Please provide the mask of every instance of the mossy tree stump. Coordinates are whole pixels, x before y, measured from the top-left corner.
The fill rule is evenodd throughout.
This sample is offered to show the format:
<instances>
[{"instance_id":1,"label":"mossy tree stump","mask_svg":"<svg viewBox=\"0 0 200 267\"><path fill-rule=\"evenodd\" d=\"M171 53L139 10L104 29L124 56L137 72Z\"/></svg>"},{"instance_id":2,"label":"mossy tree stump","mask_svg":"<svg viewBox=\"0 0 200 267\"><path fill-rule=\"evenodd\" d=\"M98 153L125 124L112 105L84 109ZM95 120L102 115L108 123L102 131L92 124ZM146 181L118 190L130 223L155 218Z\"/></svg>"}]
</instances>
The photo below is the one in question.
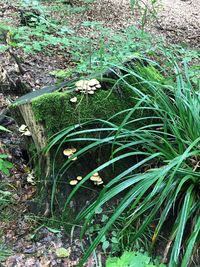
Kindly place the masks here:
<instances>
[{"instance_id":1,"label":"mossy tree stump","mask_svg":"<svg viewBox=\"0 0 200 267\"><path fill-rule=\"evenodd\" d=\"M130 92L126 91L122 92L122 96L111 90L98 89L93 95L78 93L74 91L65 90L61 91L55 91L59 88L47 87L36 92L30 93L20 98L12 105L11 110L19 126L22 124L26 125L31 133L31 137L26 137L27 148L30 158L34 156L29 148L34 146L37 153L40 153L42 149L44 149L48 143L49 138L61 130L69 126L81 123L89 119L107 119L118 112L133 105L133 101L130 96ZM43 177L47 177L50 173L50 169L51 155L47 154L42 156L42 164L41 168ZM75 103L71 101L75 96L77 100Z\"/></svg>"}]
</instances>

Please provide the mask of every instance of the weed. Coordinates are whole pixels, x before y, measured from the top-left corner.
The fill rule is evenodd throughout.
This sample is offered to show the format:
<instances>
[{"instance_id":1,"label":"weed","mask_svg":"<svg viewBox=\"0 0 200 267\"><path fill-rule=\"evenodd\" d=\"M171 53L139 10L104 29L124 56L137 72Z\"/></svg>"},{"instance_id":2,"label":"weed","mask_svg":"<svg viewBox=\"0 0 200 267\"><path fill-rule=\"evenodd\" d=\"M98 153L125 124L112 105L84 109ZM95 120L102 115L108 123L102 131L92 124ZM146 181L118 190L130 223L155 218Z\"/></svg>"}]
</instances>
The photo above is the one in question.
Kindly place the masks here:
<instances>
[{"instance_id":1,"label":"weed","mask_svg":"<svg viewBox=\"0 0 200 267\"><path fill-rule=\"evenodd\" d=\"M131 252L125 251L121 257L120 258L114 257L108 258L106 262L106 267L146 267L165 267L165 265L161 263L162 264L154 264L151 260L151 259L146 253L136 252Z\"/></svg>"}]
</instances>

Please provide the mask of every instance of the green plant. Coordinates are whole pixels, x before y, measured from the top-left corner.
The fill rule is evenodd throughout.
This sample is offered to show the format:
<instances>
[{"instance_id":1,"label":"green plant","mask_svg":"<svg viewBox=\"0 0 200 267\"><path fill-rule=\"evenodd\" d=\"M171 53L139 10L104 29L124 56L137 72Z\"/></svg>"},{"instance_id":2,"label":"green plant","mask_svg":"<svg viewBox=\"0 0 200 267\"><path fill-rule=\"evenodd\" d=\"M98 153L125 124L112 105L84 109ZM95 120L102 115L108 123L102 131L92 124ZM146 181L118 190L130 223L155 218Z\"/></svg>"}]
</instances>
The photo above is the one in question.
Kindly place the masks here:
<instances>
[{"instance_id":1,"label":"green plant","mask_svg":"<svg viewBox=\"0 0 200 267\"><path fill-rule=\"evenodd\" d=\"M3 188L4 190L0 190L0 202L1 210L7 206L11 203L12 203L12 193L11 193L8 191L6 191L5 188Z\"/></svg>"},{"instance_id":2,"label":"green plant","mask_svg":"<svg viewBox=\"0 0 200 267\"><path fill-rule=\"evenodd\" d=\"M10 170L13 166L14 165L10 162L6 160L9 157L5 154L0 154L0 171L2 171L5 175L9 175L10 171L9 173L9 168ZM9 130L4 127L0 125L0 131L4 131L9 132L11 131Z\"/></svg>"},{"instance_id":3,"label":"green plant","mask_svg":"<svg viewBox=\"0 0 200 267\"><path fill-rule=\"evenodd\" d=\"M96 210L103 206L117 195L123 194L118 205L85 254L80 263L81 266L121 214L128 210L127 220L124 226L124 230L139 218L143 218L142 222L132 238L132 242L143 235L150 224L157 218L157 226L155 226L152 241L152 247L158 238L163 225L173 216L168 238L169 242L166 246L165 255L169 254L169 250L171 246L169 265L171 267L177 266L186 267L190 260L193 252L199 245L200 217L200 197L199 193L200 177L199 171L200 117L200 98L198 92L199 88L194 88L189 79L187 66L185 69L185 77L182 76L178 66L174 60L174 70L176 78L176 85L171 84L167 85L157 81L140 76L134 69L123 68L128 73L120 79L132 92L137 104L133 108L119 112L108 121L96 120L81 125L81 127L94 123L103 126L78 131L79 125L68 128L58 133L49 145L48 150L56 143L81 142L86 140L90 143L74 155L79 156L97 147L112 147L110 159L91 172L74 188L65 204L65 208L76 192L93 173L103 170L107 167L119 164L122 159L136 156L138 161L114 177L105 185L96 201L78 215L76 223L81 222L84 218L84 224L81 235L83 235L94 217ZM102 132L102 137L98 138L85 137L90 131ZM119 125L112 122L113 118L124 113L124 121ZM70 160L63 165L62 171L66 172L71 164ZM180 263L180 253L184 254ZM140 118L135 115L139 110ZM52 197L56 193L54 187ZM83 138L79 137L83 134Z\"/></svg>"},{"instance_id":4,"label":"green plant","mask_svg":"<svg viewBox=\"0 0 200 267\"><path fill-rule=\"evenodd\" d=\"M5 160L9 157L5 154L1 154L0 157L0 171L2 171L5 175L9 175L10 174L9 169L11 169L13 166L13 164L7 160Z\"/></svg>"},{"instance_id":5,"label":"green plant","mask_svg":"<svg viewBox=\"0 0 200 267\"><path fill-rule=\"evenodd\" d=\"M153 264L150 257L145 253L137 252L131 252L125 251L121 257L120 258L114 257L108 258L106 262L106 267L157 267L165 267L165 265L161 263L162 264Z\"/></svg>"},{"instance_id":6,"label":"green plant","mask_svg":"<svg viewBox=\"0 0 200 267\"><path fill-rule=\"evenodd\" d=\"M4 261L6 258L12 255L12 251L10 249L6 249L4 246L0 245L0 262Z\"/></svg>"}]
</instances>

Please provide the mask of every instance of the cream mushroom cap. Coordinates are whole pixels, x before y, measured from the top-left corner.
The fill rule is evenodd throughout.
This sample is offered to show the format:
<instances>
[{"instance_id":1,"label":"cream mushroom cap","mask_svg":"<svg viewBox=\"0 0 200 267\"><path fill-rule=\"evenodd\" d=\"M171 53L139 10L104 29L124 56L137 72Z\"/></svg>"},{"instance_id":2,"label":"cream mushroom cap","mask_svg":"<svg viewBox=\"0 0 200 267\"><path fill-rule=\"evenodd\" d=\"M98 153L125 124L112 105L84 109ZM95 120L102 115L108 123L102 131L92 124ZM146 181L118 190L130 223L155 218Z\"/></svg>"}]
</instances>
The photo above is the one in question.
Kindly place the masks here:
<instances>
[{"instance_id":1,"label":"cream mushroom cap","mask_svg":"<svg viewBox=\"0 0 200 267\"><path fill-rule=\"evenodd\" d=\"M96 79L92 79L88 81L88 85L92 87L100 84L98 80Z\"/></svg>"},{"instance_id":2,"label":"cream mushroom cap","mask_svg":"<svg viewBox=\"0 0 200 267\"><path fill-rule=\"evenodd\" d=\"M71 185L75 185L79 182L76 180L71 180L69 184Z\"/></svg>"},{"instance_id":3,"label":"cream mushroom cap","mask_svg":"<svg viewBox=\"0 0 200 267\"><path fill-rule=\"evenodd\" d=\"M71 156L73 154L73 150L69 148L63 150L63 154L66 156Z\"/></svg>"}]
</instances>

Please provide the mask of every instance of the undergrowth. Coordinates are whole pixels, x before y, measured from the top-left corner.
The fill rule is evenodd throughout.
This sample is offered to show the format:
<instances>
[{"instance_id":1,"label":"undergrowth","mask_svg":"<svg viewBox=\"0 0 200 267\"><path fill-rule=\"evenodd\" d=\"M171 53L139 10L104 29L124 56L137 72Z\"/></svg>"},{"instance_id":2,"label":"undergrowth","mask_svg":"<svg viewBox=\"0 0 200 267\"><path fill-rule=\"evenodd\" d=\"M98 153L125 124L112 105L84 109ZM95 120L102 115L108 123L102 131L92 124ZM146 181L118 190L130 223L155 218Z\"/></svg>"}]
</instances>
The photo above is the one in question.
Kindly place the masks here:
<instances>
[{"instance_id":1,"label":"undergrowth","mask_svg":"<svg viewBox=\"0 0 200 267\"><path fill-rule=\"evenodd\" d=\"M80 263L82 265L112 226L125 211L126 215L120 230L121 239L130 225L137 224L138 220L142 218L139 225L129 240L127 238L128 246L144 235L148 227L153 223L153 234L151 238L151 250L155 247L157 241L166 224L170 221L167 234L165 233L167 240L163 254L164 262L169 254L169 267L179 266L186 267L190 261L193 253L199 244L198 238L200 229L199 198L199 154L200 130L198 124L200 114L199 89L198 85L191 83L186 63L183 67L184 71L184 77L175 60L173 59L175 83L167 84L154 80L150 77L143 77L133 69L123 69L127 74L119 78L131 91L136 103L134 107L120 112L108 120L94 120L87 123L66 128L62 131L50 142L48 149L57 144L61 145L73 142L89 142L73 156L79 157L97 147L110 147L110 159L93 170L80 181L72 191L65 204L63 211L64 213L74 195L95 172L101 172L109 166L115 167L122 159L134 156L138 158L137 162L110 179L100 193L98 198L87 208L81 211L77 217L76 223L84 222L81 234L81 239L92 222L97 210L119 195L119 202L86 252ZM70 158L55 175L52 196L52 203L55 196L58 177L66 172L71 164ZM112 119L124 113L124 121L120 124L114 123ZM102 132L102 137L90 138L90 131ZM134 115L140 110L140 118ZM84 130L86 124L89 130ZM98 125L94 129L91 125ZM124 198L120 197L122 193Z\"/></svg>"}]
</instances>

